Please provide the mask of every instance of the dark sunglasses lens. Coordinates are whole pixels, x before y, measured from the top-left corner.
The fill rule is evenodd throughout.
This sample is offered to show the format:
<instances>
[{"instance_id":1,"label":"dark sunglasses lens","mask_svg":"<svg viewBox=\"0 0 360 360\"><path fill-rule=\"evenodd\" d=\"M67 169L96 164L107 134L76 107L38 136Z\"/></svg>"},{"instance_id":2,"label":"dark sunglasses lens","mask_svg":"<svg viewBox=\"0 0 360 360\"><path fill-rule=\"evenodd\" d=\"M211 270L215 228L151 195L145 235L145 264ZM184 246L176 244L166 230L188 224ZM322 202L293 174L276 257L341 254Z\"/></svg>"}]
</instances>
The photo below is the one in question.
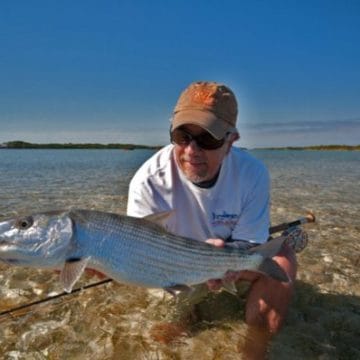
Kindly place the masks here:
<instances>
[{"instance_id":1,"label":"dark sunglasses lens","mask_svg":"<svg viewBox=\"0 0 360 360\"><path fill-rule=\"evenodd\" d=\"M192 135L181 129L176 129L170 133L171 138L171 142L182 146L187 145L193 140L195 141L200 148L207 150L213 150L221 147L225 143L225 139L216 140L210 133L204 132L198 135Z\"/></svg>"},{"instance_id":2,"label":"dark sunglasses lens","mask_svg":"<svg viewBox=\"0 0 360 360\"><path fill-rule=\"evenodd\" d=\"M176 129L170 133L171 138L171 142L180 145L188 145L192 140L192 136L189 134L180 129Z\"/></svg>"},{"instance_id":3,"label":"dark sunglasses lens","mask_svg":"<svg viewBox=\"0 0 360 360\"><path fill-rule=\"evenodd\" d=\"M204 132L196 137L196 141L199 146L204 149L211 150L219 148L224 144L224 139L221 139L219 140L213 137L211 134Z\"/></svg>"}]
</instances>

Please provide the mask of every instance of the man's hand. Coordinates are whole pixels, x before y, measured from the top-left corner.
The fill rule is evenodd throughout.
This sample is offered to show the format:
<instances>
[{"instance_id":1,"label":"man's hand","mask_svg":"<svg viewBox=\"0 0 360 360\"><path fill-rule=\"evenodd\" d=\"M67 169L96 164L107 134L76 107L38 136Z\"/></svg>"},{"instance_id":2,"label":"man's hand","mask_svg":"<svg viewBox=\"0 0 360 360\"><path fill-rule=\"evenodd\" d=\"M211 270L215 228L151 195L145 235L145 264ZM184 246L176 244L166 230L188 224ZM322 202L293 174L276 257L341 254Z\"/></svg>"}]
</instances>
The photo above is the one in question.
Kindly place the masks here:
<instances>
[{"instance_id":1,"label":"man's hand","mask_svg":"<svg viewBox=\"0 0 360 360\"><path fill-rule=\"evenodd\" d=\"M104 274L94 269L88 268L86 268L85 271L87 275L92 276L96 276L100 279L105 279L107 276Z\"/></svg>"},{"instance_id":2,"label":"man's hand","mask_svg":"<svg viewBox=\"0 0 360 360\"><path fill-rule=\"evenodd\" d=\"M295 254L293 249L286 245L273 259L288 275L292 281L288 283L284 283L280 282L260 273L245 270L237 272L229 271L223 279L208 280L207 284L210 291L220 290L223 282L245 280L253 283L247 299L245 314L246 324L263 327L273 334L278 332L283 324L293 293L297 267ZM225 243L222 239L209 239L205 242L218 247L224 247Z\"/></svg>"},{"instance_id":3,"label":"man's hand","mask_svg":"<svg viewBox=\"0 0 360 360\"><path fill-rule=\"evenodd\" d=\"M258 279L261 275L255 272L245 270L243 271L237 271L239 272L232 271L228 271L223 279L211 279L207 281L207 285L210 291L215 291L219 290L222 286L223 282L236 282L240 280L243 280L252 282ZM225 246L225 241L221 239L217 238L210 238L206 240L206 243L213 245L213 246L221 248Z\"/></svg>"},{"instance_id":4,"label":"man's hand","mask_svg":"<svg viewBox=\"0 0 360 360\"><path fill-rule=\"evenodd\" d=\"M259 278L260 274L252 271L242 270L244 271L228 271L223 279L211 279L207 281L207 285L210 291L216 291L220 290L224 282L236 282L240 280L244 280L252 282ZM221 248L225 246L225 241L221 239L212 238L205 241L209 244Z\"/></svg>"},{"instance_id":5,"label":"man's hand","mask_svg":"<svg viewBox=\"0 0 360 360\"><path fill-rule=\"evenodd\" d=\"M221 248L225 246L225 241L219 238L210 238L205 241L205 242L212 245L216 247L220 247Z\"/></svg>"},{"instance_id":6,"label":"man's hand","mask_svg":"<svg viewBox=\"0 0 360 360\"><path fill-rule=\"evenodd\" d=\"M222 280L220 279L211 279L207 281L207 285L210 291L215 291L219 290L222 286ZM210 238L206 240L206 244L207 243L216 247L217 247L221 248L225 246L225 244L224 240L217 238Z\"/></svg>"},{"instance_id":7,"label":"man's hand","mask_svg":"<svg viewBox=\"0 0 360 360\"><path fill-rule=\"evenodd\" d=\"M100 279L104 279L108 277L104 274L94 269L89 268L85 268L85 273L90 276L96 276ZM61 270L54 270L56 274L57 273L60 274L61 272Z\"/></svg>"}]
</instances>

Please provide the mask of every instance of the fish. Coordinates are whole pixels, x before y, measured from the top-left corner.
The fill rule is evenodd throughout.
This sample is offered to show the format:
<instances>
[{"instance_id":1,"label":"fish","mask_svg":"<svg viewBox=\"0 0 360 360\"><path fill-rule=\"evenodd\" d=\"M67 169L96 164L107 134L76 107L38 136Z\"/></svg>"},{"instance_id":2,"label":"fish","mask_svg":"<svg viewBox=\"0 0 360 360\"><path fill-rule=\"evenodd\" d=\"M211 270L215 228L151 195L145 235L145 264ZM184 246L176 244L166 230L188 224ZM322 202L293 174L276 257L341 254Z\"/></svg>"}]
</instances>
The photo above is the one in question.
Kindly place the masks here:
<instances>
[{"instance_id":1,"label":"fish","mask_svg":"<svg viewBox=\"0 0 360 360\"><path fill-rule=\"evenodd\" d=\"M118 282L149 288L162 288L170 291L188 289L195 285L204 283L211 279L224 279L229 272L245 270L258 271L280 281L287 282L291 281L285 272L270 258L278 253L284 240L280 238L247 250L228 247L219 248L201 241L174 235L163 226L170 212L155 214L141 218L93 210L77 209L51 211L0 221L0 260L10 265L60 270L60 281L65 291L70 292L86 268L92 269L104 274Z\"/></svg>"}]
</instances>

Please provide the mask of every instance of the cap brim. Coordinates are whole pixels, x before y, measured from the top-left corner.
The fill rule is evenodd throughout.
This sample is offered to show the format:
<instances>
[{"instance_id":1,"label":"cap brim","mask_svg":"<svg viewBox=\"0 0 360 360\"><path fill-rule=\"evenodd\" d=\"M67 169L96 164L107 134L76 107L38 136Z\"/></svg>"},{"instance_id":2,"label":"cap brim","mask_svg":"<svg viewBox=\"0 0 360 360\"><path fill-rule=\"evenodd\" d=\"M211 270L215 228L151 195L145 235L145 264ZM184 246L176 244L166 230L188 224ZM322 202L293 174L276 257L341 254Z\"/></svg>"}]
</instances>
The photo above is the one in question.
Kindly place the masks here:
<instances>
[{"instance_id":1,"label":"cap brim","mask_svg":"<svg viewBox=\"0 0 360 360\"><path fill-rule=\"evenodd\" d=\"M228 131L231 127L224 121L218 118L214 113L204 110L194 110L183 110L178 112L174 114L172 121L172 130L173 130L183 125L189 124L196 125L201 127L207 131L218 140L223 139Z\"/></svg>"}]
</instances>

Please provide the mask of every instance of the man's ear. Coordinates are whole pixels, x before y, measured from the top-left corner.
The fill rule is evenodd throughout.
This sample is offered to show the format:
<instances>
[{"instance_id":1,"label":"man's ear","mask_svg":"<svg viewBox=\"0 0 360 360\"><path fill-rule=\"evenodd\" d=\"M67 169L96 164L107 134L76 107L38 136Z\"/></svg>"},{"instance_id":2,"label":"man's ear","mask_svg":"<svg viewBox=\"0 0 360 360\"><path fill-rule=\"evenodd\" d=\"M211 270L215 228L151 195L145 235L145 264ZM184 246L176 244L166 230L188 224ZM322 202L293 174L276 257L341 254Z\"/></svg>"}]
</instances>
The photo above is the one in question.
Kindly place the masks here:
<instances>
[{"instance_id":1,"label":"man's ear","mask_svg":"<svg viewBox=\"0 0 360 360\"><path fill-rule=\"evenodd\" d=\"M234 142L240 139L240 134L237 132L235 133L230 134L232 135L232 142Z\"/></svg>"},{"instance_id":2,"label":"man's ear","mask_svg":"<svg viewBox=\"0 0 360 360\"><path fill-rule=\"evenodd\" d=\"M237 132L233 132L235 133L230 133L230 142L229 140L230 146L236 141L240 139L240 134Z\"/></svg>"},{"instance_id":3,"label":"man's ear","mask_svg":"<svg viewBox=\"0 0 360 360\"><path fill-rule=\"evenodd\" d=\"M240 136L238 132L234 133L232 133L229 135L230 137L228 144L228 147L226 153L229 153L231 147L233 143L239 139L240 139Z\"/></svg>"}]
</instances>

